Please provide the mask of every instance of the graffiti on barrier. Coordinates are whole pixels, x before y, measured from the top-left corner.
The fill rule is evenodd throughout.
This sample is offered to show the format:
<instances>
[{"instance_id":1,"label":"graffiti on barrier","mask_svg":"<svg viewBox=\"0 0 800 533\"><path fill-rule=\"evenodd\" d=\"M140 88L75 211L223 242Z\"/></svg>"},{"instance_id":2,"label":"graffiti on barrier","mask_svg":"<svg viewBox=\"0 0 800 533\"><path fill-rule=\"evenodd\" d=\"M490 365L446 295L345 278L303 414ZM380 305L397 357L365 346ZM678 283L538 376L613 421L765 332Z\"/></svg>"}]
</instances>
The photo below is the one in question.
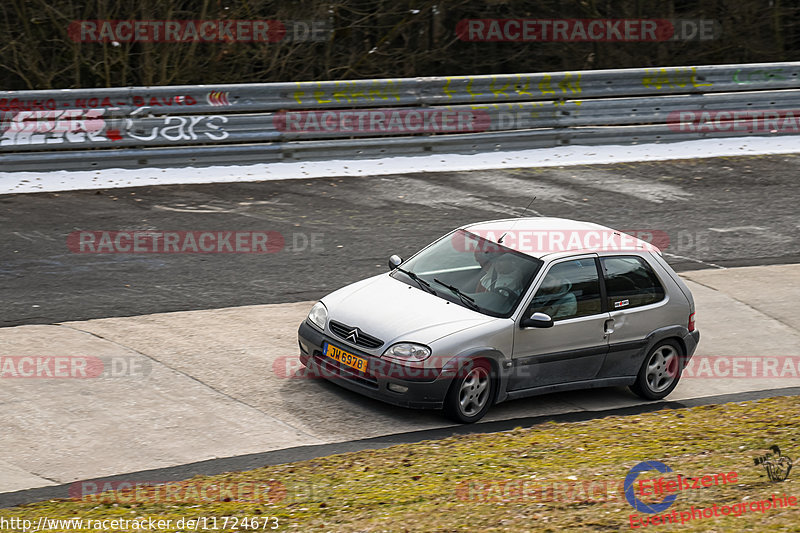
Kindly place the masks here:
<instances>
[{"instance_id":1,"label":"graffiti on barrier","mask_svg":"<svg viewBox=\"0 0 800 533\"><path fill-rule=\"evenodd\" d=\"M749 71L742 73L742 69L737 69L732 78L735 83L740 84L762 83L788 79L783 73L785 69L779 68L774 69L760 69Z\"/></svg>"},{"instance_id":2,"label":"graffiti on barrier","mask_svg":"<svg viewBox=\"0 0 800 533\"><path fill-rule=\"evenodd\" d=\"M68 110L24 111L13 113L6 113L6 117L0 123L0 146L12 145L49 144L95 142L103 142L111 140L103 134L107 124L103 116L106 110L98 109L87 110L79 109L70 109Z\"/></svg>"},{"instance_id":3,"label":"graffiti on barrier","mask_svg":"<svg viewBox=\"0 0 800 533\"><path fill-rule=\"evenodd\" d=\"M695 67L688 67L686 68L673 68L645 69L645 73L642 79L643 86L659 90L666 88L685 88L689 86L696 88L709 87L713 86L712 82L704 83L700 83L701 78L698 78Z\"/></svg>"},{"instance_id":4,"label":"graffiti on barrier","mask_svg":"<svg viewBox=\"0 0 800 533\"><path fill-rule=\"evenodd\" d=\"M231 105L229 99L229 92L221 91L210 91L206 96L206 100L209 105L214 106L227 106Z\"/></svg>"},{"instance_id":5,"label":"graffiti on barrier","mask_svg":"<svg viewBox=\"0 0 800 533\"><path fill-rule=\"evenodd\" d=\"M126 134L131 138L143 141L151 141L162 138L168 141L174 141L197 140L201 135L215 141L224 140L230 135L221 125L228 122L228 117L217 115L210 116L198 115L196 116L166 116L155 119L155 123L150 122L146 124L135 124L131 118L126 118Z\"/></svg>"},{"instance_id":6,"label":"graffiti on barrier","mask_svg":"<svg viewBox=\"0 0 800 533\"><path fill-rule=\"evenodd\" d=\"M568 72L554 75L546 74L539 76L518 76L513 83L509 81L499 85L497 79L493 77L487 88L482 90L476 86L486 86L486 82L478 78L468 77L447 77L441 92L450 98L457 96L463 92L467 94L472 99L482 96L491 96L495 99L500 100L513 98L518 99L521 95L536 96L561 95L568 94L577 94L582 92L580 72L574 73Z\"/></svg>"},{"instance_id":7,"label":"graffiti on barrier","mask_svg":"<svg viewBox=\"0 0 800 533\"><path fill-rule=\"evenodd\" d=\"M123 120L104 109L77 109L57 110L6 112L0 121L0 146L45 145L68 143L102 143L133 139L140 141L151 141L164 140L172 142L203 139L204 137L214 141L226 139L230 134L221 127L229 120L226 116L214 115L170 116L156 117L134 121L132 117L127 117ZM143 111L147 108L140 108L133 112Z\"/></svg>"},{"instance_id":8,"label":"graffiti on barrier","mask_svg":"<svg viewBox=\"0 0 800 533\"><path fill-rule=\"evenodd\" d=\"M111 109L125 107L165 107L192 106L198 103L193 96L186 94L159 96L132 95L125 97L103 97L56 99L52 98L36 99L0 98L0 112L27 111L41 111L61 109L67 110L74 109Z\"/></svg>"},{"instance_id":9,"label":"graffiti on barrier","mask_svg":"<svg viewBox=\"0 0 800 533\"><path fill-rule=\"evenodd\" d=\"M297 82L297 89L292 95L298 104L309 103L323 104L330 103L349 103L385 101L393 99L399 101L401 96L396 82L389 80L376 80L368 87L352 82L335 82L332 89L328 89L322 83L308 82Z\"/></svg>"}]
</instances>

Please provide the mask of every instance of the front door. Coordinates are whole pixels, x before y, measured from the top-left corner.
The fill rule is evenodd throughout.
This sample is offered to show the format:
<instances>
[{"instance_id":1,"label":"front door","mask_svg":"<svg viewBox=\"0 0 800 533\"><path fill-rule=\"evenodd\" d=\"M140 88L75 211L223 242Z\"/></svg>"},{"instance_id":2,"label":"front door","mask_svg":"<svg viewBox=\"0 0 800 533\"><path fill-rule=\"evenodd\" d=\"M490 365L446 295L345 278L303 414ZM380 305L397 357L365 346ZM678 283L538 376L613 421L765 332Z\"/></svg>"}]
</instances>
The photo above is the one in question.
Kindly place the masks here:
<instances>
[{"instance_id":1,"label":"front door","mask_svg":"<svg viewBox=\"0 0 800 533\"><path fill-rule=\"evenodd\" d=\"M603 311L599 274L595 254L561 260L551 264L522 315L528 317L535 312L547 313L555 322L552 328L516 328L513 353L513 371L508 385L509 390L521 390L537 387L589 380L595 378L601 368L608 349L608 339L605 329L610 326L609 313Z\"/></svg>"}]
</instances>

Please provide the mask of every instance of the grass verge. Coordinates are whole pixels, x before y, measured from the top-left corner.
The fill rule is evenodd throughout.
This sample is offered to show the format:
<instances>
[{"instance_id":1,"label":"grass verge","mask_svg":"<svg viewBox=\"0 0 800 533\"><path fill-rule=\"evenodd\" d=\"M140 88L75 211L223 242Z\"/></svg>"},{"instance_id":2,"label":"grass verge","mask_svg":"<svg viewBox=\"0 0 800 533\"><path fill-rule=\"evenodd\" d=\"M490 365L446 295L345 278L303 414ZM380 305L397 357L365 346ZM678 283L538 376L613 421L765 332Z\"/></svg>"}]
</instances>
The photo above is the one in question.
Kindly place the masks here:
<instances>
[{"instance_id":1,"label":"grass verge","mask_svg":"<svg viewBox=\"0 0 800 533\"><path fill-rule=\"evenodd\" d=\"M613 417L575 423L550 423L493 434L477 434L348 454L215 476L199 477L161 487L140 487L70 500L55 500L0 510L1 531L23 531L22 524L9 519L30 520L35 528L41 518L85 520L80 531L136 531L133 520L167 520L158 531L219 531L276 530L377 532L524 531L800 531L800 466L784 482L770 482L763 466L754 465L754 458L769 452L770 445L779 445L784 456L800 460L800 397L777 398ZM631 526L631 514L643 520L656 515L636 511L626 499L622 484L631 467L648 460L663 462L674 471L663 478L693 477L736 472L735 481L679 491L672 506L657 515L672 515L676 523ZM795 498L794 506L760 510L757 503L773 496ZM716 506L718 516L693 518L681 524L681 513ZM636 497L647 503L660 502L665 496L641 496L635 483ZM652 479L662 475L652 472L639 474L639 480ZM58 531L76 530L62 524ZM724 505L732 514L722 515Z\"/></svg>"}]
</instances>

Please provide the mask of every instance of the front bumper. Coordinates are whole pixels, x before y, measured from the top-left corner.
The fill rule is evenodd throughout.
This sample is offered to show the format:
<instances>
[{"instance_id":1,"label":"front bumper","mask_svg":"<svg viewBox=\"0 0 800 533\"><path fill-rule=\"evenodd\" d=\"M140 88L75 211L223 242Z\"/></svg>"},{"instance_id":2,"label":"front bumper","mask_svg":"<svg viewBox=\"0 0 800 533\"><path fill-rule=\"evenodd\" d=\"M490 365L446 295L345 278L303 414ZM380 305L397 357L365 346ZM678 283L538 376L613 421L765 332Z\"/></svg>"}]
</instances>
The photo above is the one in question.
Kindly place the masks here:
<instances>
[{"instance_id":1,"label":"front bumper","mask_svg":"<svg viewBox=\"0 0 800 533\"><path fill-rule=\"evenodd\" d=\"M304 321L299 327L298 334L301 361L314 375L328 380L352 391L398 406L422 409L441 409L455 373L451 370L431 369L417 369L396 363L392 363L348 346L340 340L324 333ZM367 371L363 372L341 365L332 359L323 355L323 345L326 341L353 354L368 360ZM390 383L399 390L406 389L403 393L389 388Z\"/></svg>"}]
</instances>

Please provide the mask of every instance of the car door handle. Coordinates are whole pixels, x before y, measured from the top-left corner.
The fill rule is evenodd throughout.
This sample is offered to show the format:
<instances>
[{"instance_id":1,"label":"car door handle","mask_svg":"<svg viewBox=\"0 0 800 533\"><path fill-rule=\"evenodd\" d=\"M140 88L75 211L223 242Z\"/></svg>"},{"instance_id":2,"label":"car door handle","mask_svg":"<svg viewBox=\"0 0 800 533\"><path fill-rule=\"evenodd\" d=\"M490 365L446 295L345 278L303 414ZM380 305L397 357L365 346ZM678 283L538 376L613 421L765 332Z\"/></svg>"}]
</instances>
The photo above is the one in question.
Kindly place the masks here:
<instances>
[{"instance_id":1,"label":"car door handle","mask_svg":"<svg viewBox=\"0 0 800 533\"><path fill-rule=\"evenodd\" d=\"M611 318L605 321L604 326L604 330L605 336L612 334L614 331L614 320L615 319Z\"/></svg>"}]
</instances>

